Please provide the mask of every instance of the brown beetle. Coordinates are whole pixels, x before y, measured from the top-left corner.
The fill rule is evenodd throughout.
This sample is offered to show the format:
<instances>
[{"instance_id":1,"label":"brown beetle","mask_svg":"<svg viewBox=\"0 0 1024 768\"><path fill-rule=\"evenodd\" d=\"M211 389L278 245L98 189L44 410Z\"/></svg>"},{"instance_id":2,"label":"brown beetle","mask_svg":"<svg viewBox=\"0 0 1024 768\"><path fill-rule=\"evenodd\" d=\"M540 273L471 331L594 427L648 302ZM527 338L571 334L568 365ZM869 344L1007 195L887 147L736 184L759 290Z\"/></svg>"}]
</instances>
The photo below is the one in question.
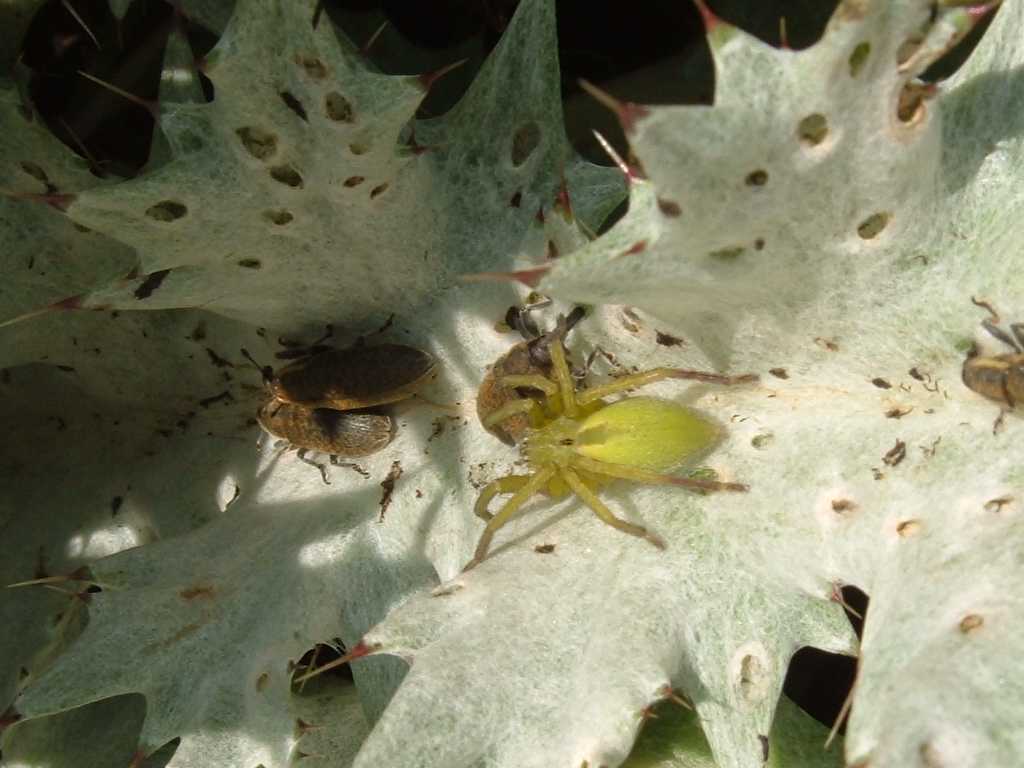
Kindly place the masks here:
<instances>
[{"instance_id":1,"label":"brown beetle","mask_svg":"<svg viewBox=\"0 0 1024 768\"><path fill-rule=\"evenodd\" d=\"M436 375L436 364L429 354L416 348L397 344L383 344L374 346L354 346L346 349L328 348L319 351L314 346L313 354L291 363L273 373L269 367L259 366L243 348L242 353L259 367L272 397L277 401L315 408L327 408L344 411L371 407L401 401L412 396Z\"/></svg>"},{"instance_id":2,"label":"brown beetle","mask_svg":"<svg viewBox=\"0 0 1024 768\"><path fill-rule=\"evenodd\" d=\"M418 349L402 345L385 344L376 346L356 346L345 349L314 347L308 356L285 366L275 374L269 366L260 366L244 348L240 352L261 370L270 397L256 412L262 428L297 450L299 459L320 469L324 482L329 483L324 465L307 458L306 453L312 451L328 454L332 464L339 465L339 457L359 457L375 453L388 445L394 434L394 421L378 407L410 398L437 374L433 357Z\"/></svg>"},{"instance_id":3,"label":"brown beetle","mask_svg":"<svg viewBox=\"0 0 1024 768\"><path fill-rule=\"evenodd\" d=\"M548 350L552 339L562 340L585 313L582 307L576 307L567 317L561 318L553 330L517 344L495 362L488 370L477 392L477 412L480 423L484 424L487 416L510 401L533 397L542 403L542 393L530 388L511 388L498 383L498 379L511 377L550 376L552 369L552 361ZM525 413L508 417L498 425L485 428L508 445L517 445L532 425L530 417ZM521 326L520 332L526 334Z\"/></svg>"},{"instance_id":4,"label":"brown beetle","mask_svg":"<svg viewBox=\"0 0 1024 768\"><path fill-rule=\"evenodd\" d=\"M1010 353L992 356L979 354L977 350L973 350L963 364L962 377L964 384L972 390L990 399L1013 408L1019 403L1024 401L1024 323L1015 323L1010 325L1012 336L991 321L986 320L981 324L992 336L1005 344L1014 351Z\"/></svg>"}]
</instances>

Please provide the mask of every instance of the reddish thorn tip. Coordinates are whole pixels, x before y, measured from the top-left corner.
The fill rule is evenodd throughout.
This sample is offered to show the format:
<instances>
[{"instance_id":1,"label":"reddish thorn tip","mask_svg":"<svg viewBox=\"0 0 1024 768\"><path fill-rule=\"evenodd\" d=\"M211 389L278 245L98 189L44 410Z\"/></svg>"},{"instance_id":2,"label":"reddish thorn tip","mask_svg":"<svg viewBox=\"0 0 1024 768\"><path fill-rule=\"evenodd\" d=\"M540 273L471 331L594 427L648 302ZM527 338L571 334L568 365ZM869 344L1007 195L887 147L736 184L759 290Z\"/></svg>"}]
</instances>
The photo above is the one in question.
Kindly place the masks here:
<instances>
[{"instance_id":1,"label":"reddish thorn tip","mask_svg":"<svg viewBox=\"0 0 1024 768\"><path fill-rule=\"evenodd\" d=\"M435 82L442 77L450 72L466 63L467 59L461 59L432 72L424 73L417 77L424 91L429 91Z\"/></svg>"},{"instance_id":2,"label":"reddish thorn tip","mask_svg":"<svg viewBox=\"0 0 1024 768\"><path fill-rule=\"evenodd\" d=\"M705 29L706 34L710 33L721 21L708 7L705 0L694 0L695 5L700 13Z\"/></svg>"},{"instance_id":3,"label":"reddish thorn tip","mask_svg":"<svg viewBox=\"0 0 1024 768\"><path fill-rule=\"evenodd\" d=\"M82 309L85 294L81 294L72 296L51 304L49 308L56 310L63 310Z\"/></svg>"},{"instance_id":4,"label":"reddish thorn tip","mask_svg":"<svg viewBox=\"0 0 1024 768\"><path fill-rule=\"evenodd\" d=\"M484 272L459 276L463 282L518 282L528 287L534 288L538 286L551 267L546 265L524 270L505 272Z\"/></svg>"},{"instance_id":5,"label":"reddish thorn tip","mask_svg":"<svg viewBox=\"0 0 1024 768\"><path fill-rule=\"evenodd\" d=\"M10 726L22 719L22 715L14 710L13 705L0 715L0 734Z\"/></svg>"}]
</instances>

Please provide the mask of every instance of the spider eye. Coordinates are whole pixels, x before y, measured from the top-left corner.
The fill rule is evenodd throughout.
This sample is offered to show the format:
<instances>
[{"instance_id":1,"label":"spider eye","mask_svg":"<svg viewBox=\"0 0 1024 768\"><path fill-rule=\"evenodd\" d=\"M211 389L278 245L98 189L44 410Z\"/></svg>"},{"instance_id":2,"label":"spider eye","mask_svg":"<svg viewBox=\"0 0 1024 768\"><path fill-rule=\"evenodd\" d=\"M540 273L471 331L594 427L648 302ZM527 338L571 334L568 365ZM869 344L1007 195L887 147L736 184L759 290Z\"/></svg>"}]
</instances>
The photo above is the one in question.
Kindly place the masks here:
<instances>
[{"instance_id":1,"label":"spider eye","mask_svg":"<svg viewBox=\"0 0 1024 768\"><path fill-rule=\"evenodd\" d=\"M575 440L572 438L565 438L560 441L560 445L565 446L571 446L575 444Z\"/></svg>"}]
</instances>

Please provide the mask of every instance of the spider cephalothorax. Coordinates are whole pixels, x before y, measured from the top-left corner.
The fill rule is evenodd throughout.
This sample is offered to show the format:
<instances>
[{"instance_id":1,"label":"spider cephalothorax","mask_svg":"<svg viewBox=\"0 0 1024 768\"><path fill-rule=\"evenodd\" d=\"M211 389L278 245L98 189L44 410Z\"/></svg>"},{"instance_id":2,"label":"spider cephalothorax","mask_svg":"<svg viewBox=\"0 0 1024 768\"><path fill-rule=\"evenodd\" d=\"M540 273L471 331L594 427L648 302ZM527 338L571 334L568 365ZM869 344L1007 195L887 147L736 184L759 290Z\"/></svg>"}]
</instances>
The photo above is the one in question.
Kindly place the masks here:
<instances>
[{"instance_id":1,"label":"spider cephalothorax","mask_svg":"<svg viewBox=\"0 0 1024 768\"><path fill-rule=\"evenodd\" d=\"M627 375L598 386L576 389L562 343L564 330L543 336L551 365L536 363L511 369L506 363L512 352L496 363L478 397L478 412L485 429L514 438L528 462L530 474L500 477L483 488L474 512L488 523L467 570L485 559L493 536L533 495L543 491L556 498L574 493L604 522L624 532L646 539L662 549L665 542L643 527L618 518L598 497L595 490L615 478L645 483L670 484L703 491L747 491L747 485L673 476L662 473L713 444L720 429L691 409L673 402L649 397L629 397L610 403L605 398L667 378L686 379L726 385L757 381L757 375L730 376L680 369L658 368ZM487 510L492 499L499 494L512 494L496 515ZM495 397L496 389L508 393L535 392L539 395Z\"/></svg>"}]
</instances>

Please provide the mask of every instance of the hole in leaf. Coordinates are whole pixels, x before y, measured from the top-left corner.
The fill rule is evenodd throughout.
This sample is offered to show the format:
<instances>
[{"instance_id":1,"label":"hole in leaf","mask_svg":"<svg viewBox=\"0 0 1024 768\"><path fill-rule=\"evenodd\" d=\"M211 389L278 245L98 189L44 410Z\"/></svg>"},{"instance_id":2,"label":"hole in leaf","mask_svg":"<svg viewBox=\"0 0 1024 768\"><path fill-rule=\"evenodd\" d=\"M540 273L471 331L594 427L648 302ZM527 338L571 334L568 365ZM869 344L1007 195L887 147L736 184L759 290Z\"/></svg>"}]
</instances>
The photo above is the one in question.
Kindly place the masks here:
<instances>
[{"instance_id":1,"label":"hole in leaf","mask_svg":"<svg viewBox=\"0 0 1024 768\"><path fill-rule=\"evenodd\" d=\"M375 198L381 194L386 191L389 185L385 182L371 189L370 196L371 199Z\"/></svg>"},{"instance_id":2,"label":"hole in leaf","mask_svg":"<svg viewBox=\"0 0 1024 768\"><path fill-rule=\"evenodd\" d=\"M343 185L347 188L352 188L357 186L361 184L365 181L365 177L361 176L352 176L344 179Z\"/></svg>"},{"instance_id":3,"label":"hole in leaf","mask_svg":"<svg viewBox=\"0 0 1024 768\"><path fill-rule=\"evenodd\" d=\"M745 183L749 186L762 186L768 181L768 173L762 169L757 169L746 176Z\"/></svg>"},{"instance_id":4,"label":"hole in leaf","mask_svg":"<svg viewBox=\"0 0 1024 768\"><path fill-rule=\"evenodd\" d=\"M540 141L540 130L537 124L531 121L518 128L513 135L511 155L511 159L514 166L519 166L523 164L538 146Z\"/></svg>"},{"instance_id":5,"label":"hole in leaf","mask_svg":"<svg viewBox=\"0 0 1024 768\"><path fill-rule=\"evenodd\" d=\"M297 64L303 68L308 76L315 80L322 80L327 76L328 72L326 65L320 59L315 56L310 55L296 54L294 59Z\"/></svg>"},{"instance_id":6,"label":"hole in leaf","mask_svg":"<svg viewBox=\"0 0 1024 768\"><path fill-rule=\"evenodd\" d=\"M860 7L861 3L840 3L836 0L817 0L813 4L790 0L760 0L756 2L736 2L732 0L710 0L708 4L712 11L723 20L738 27L774 47L800 50L810 47L822 37L828 24L834 13L843 14L846 6Z\"/></svg>"},{"instance_id":7,"label":"hole in leaf","mask_svg":"<svg viewBox=\"0 0 1024 768\"><path fill-rule=\"evenodd\" d=\"M880 212L871 215L860 224L857 229L858 234L862 239L869 240L874 238L880 234L886 227L890 219L890 214L884 212Z\"/></svg>"},{"instance_id":8,"label":"hole in leaf","mask_svg":"<svg viewBox=\"0 0 1024 768\"><path fill-rule=\"evenodd\" d=\"M841 588L841 594L845 604L844 608L847 618L850 622L858 638L862 638L864 618L867 614L869 603L869 599L865 592L853 585L846 585Z\"/></svg>"},{"instance_id":9,"label":"hole in leaf","mask_svg":"<svg viewBox=\"0 0 1024 768\"><path fill-rule=\"evenodd\" d=\"M852 688L856 674L856 658L827 652L811 647L802 647L794 654L789 665L783 687L784 693L805 712L827 727L831 727L839 715L845 700Z\"/></svg>"},{"instance_id":10,"label":"hole in leaf","mask_svg":"<svg viewBox=\"0 0 1024 768\"><path fill-rule=\"evenodd\" d=\"M907 124L922 122L926 111L925 100L931 87L927 83L907 82L901 90L897 106L897 116L900 121Z\"/></svg>"},{"instance_id":11,"label":"hole in leaf","mask_svg":"<svg viewBox=\"0 0 1024 768\"><path fill-rule=\"evenodd\" d=\"M522 196L522 191L516 191L510 200L509 207L518 208L521 206Z\"/></svg>"},{"instance_id":12,"label":"hole in leaf","mask_svg":"<svg viewBox=\"0 0 1024 768\"><path fill-rule=\"evenodd\" d=\"M849 58L849 68L850 76L856 78L862 70L870 53L871 47L869 42L865 41L857 45L852 52Z\"/></svg>"},{"instance_id":13,"label":"hole in leaf","mask_svg":"<svg viewBox=\"0 0 1024 768\"><path fill-rule=\"evenodd\" d=\"M282 91L278 94L287 107L300 118L304 121L308 123L308 116L305 109L297 97L287 91Z\"/></svg>"},{"instance_id":14,"label":"hole in leaf","mask_svg":"<svg viewBox=\"0 0 1024 768\"><path fill-rule=\"evenodd\" d=\"M152 206L146 210L146 216L154 220L164 222L169 222L177 220L187 215L188 210L186 206L179 202L171 200L164 200Z\"/></svg>"},{"instance_id":15,"label":"hole in leaf","mask_svg":"<svg viewBox=\"0 0 1024 768\"><path fill-rule=\"evenodd\" d=\"M1000 10L1001 6L997 4L990 4L987 12L953 48L947 51L938 59L931 64L925 72L920 75L921 79L928 82L933 82L947 78L956 72L967 60L986 32L995 17Z\"/></svg>"},{"instance_id":16,"label":"hole in leaf","mask_svg":"<svg viewBox=\"0 0 1024 768\"><path fill-rule=\"evenodd\" d=\"M290 164L284 165L276 166L270 169L270 175L274 180L293 188L303 188L303 179L296 169Z\"/></svg>"},{"instance_id":17,"label":"hole in leaf","mask_svg":"<svg viewBox=\"0 0 1024 768\"><path fill-rule=\"evenodd\" d=\"M765 240L762 238L757 238L754 242L754 246L755 250L759 251L763 249L765 245Z\"/></svg>"},{"instance_id":18,"label":"hole in leaf","mask_svg":"<svg viewBox=\"0 0 1024 768\"><path fill-rule=\"evenodd\" d=\"M260 269L262 265L260 260L251 258L249 259L242 259L237 262L240 267L251 269Z\"/></svg>"},{"instance_id":19,"label":"hole in leaf","mask_svg":"<svg viewBox=\"0 0 1024 768\"><path fill-rule=\"evenodd\" d=\"M260 160L264 160L274 155L277 149L277 138L275 134L253 126L246 126L237 129L236 132L244 147L252 156Z\"/></svg>"},{"instance_id":20,"label":"hole in leaf","mask_svg":"<svg viewBox=\"0 0 1024 768\"><path fill-rule=\"evenodd\" d=\"M812 146L816 146L826 139L828 132L828 125L826 117L819 113L814 113L802 119L798 125L797 133L800 140L805 144Z\"/></svg>"},{"instance_id":21,"label":"hole in leaf","mask_svg":"<svg viewBox=\"0 0 1024 768\"><path fill-rule=\"evenodd\" d=\"M336 91L332 91L325 96L324 107L325 113L330 120L337 122L350 123L354 123L354 111L352 105L346 98Z\"/></svg>"},{"instance_id":22,"label":"hole in leaf","mask_svg":"<svg viewBox=\"0 0 1024 768\"><path fill-rule=\"evenodd\" d=\"M338 637L333 639L333 644L327 644L319 643L304 653L294 668L292 674L293 686L302 686L302 683L294 683L295 679L337 660L347 651ZM351 682L353 678L350 664L346 663L321 673L326 677L338 678ZM316 678L312 678L307 685L315 682Z\"/></svg>"},{"instance_id":23,"label":"hole in leaf","mask_svg":"<svg viewBox=\"0 0 1024 768\"><path fill-rule=\"evenodd\" d=\"M700 15L693 3L596 3L585 0L558 0L557 19L560 65L562 76L566 129L571 142L589 161L604 165L614 163L592 133L597 130L623 158L630 149L618 116L582 90L578 83L581 78L609 93L622 103L647 104L712 104L716 74Z\"/></svg>"},{"instance_id":24,"label":"hole in leaf","mask_svg":"<svg viewBox=\"0 0 1024 768\"><path fill-rule=\"evenodd\" d=\"M35 163L28 161L21 161L19 164L20 168L28 175L36 179L45 185L49 186L50 183L47 175L41 167Z\"/></svg>"},{"instance_id":25,"label":"hole in leaf","mask_svg":"<svg viewBox=\"0 0 1024 768\"><path fill-rule=\"evenodd\" d=\"M289 211L281 209L273 210L264 211L263 216L265 219L278 226L282 226L291 222L294 217Z\"/></svg>"}]
</instances>

